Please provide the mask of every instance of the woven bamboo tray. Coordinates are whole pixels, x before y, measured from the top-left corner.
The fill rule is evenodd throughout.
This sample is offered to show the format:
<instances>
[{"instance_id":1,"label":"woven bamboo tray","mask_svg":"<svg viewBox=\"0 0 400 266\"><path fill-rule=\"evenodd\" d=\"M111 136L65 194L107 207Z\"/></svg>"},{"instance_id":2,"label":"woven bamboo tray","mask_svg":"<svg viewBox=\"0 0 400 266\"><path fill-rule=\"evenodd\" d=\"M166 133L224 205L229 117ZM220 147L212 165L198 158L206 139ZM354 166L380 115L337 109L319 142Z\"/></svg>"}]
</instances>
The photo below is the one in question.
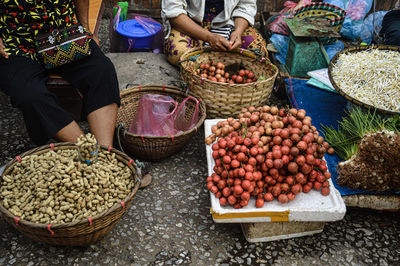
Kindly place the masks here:
<instances>
[{"instance_id":1,"label":"woven bamboo tray","mask_svg":"<svg viewBox=\"0 0 400 266\"><path fill-rule=\"evenodd\" d=\"M131 193L123 200L123 204L116 204L108 210L101 213L86 220L79 221L60 224L42 224L34 223L24 220L20 220L16 217L3 206L2 201L0 201L0 212L8 223L24 235L34 240L52 245L63 246L87 246L97 242L107 235L119 221L130 205L140 185L136 172L136 166L127 155L115 149L109 151L116 154L116 158L121 162L129 166L132 171L132 176L135 180L135 185ZM22 158L29 155L47 153L53 146L55 150L76 148L75 144L71 143L58 143L51 146L42 146L26 152L11 161L7 164L1 177L12 171L14 165L18 163L18 159ZM106 147L101 147L102 150L108 150Z\"/></svg>"},{"instance_id":2,"label":"woven bamboo tray","mask_svg":"<svg viewBox=\"0 0 400 266\"><path fill-rule=\"evenodd\" d=\"M206 108L204 102L197 96L191 93L186 94L178 87L158 85L147 85L143 86L136 86L122 91L121 96L121 105L118 111L117 118L117 136L121 141L121 145L124 150L130 154L149 161L159 161L170 156L182 149L187 142L191 139L198 129L203 123L206 117ZM138 109L141 97L143 94L158 94L171 96L179 103L188 96L193 96L200 100L199 111L199 119L195 126L191 129L182 133L177 134L173 136L162 136L136 135L131 133L126 130L130 125ZM195 109L195 103L187 100L185 117L188 121L192 119L192 115Z\"/></svg>"},{"instance_id":3,"label":"woven bamboo tray","mask_svg":"<svg viewBox=\"0 0 400 266\"><path fill-rule=\"evenodd\" d=\"M264 105L268 101L273 89L274 83L278 73L278 68L274 65L270 63L269 59L259 57L253 52L244 49L240 49L230 52L218 52L214 51L209 48L194 48L183 54L181 58L180 71L181 77L185 83L187 83L191 92L199 96L205 101L207 110L207 118L223 118L238 115L243 107L256 106ZM265 76L265 80L244 84L233 84L214 82L203 78L195 73L195 71L201 63L212 61L213 60L224 63L226 67L235 64L240 64L247 69L253 72L256 77Z\"/></svg>"},{"instance_id":4,"label":"woven bamboo tray","mask_svg":"<svg viewBox=\"0 0 400 266\"><path fill-rule=\"evenodd\" d=\"M400 47L396 46L380 45L370 45L366 46L363 46L351 47L344 50L338 53L334 56L330 62L328 69L328 73L330 81L335 89L343 96L348 100L353 103L365 108L378 111L379 112L383 114L392 115L400 115L400 112L396 112L379 108L376 107L366 103L360 101L350 96L340 89L339 87L334 80L332 76L332 69L337 62L340 55L346 53L354 53L365 50L372 49L389 50L396 51L400 52Z\"/></svg>"}]
</instances>

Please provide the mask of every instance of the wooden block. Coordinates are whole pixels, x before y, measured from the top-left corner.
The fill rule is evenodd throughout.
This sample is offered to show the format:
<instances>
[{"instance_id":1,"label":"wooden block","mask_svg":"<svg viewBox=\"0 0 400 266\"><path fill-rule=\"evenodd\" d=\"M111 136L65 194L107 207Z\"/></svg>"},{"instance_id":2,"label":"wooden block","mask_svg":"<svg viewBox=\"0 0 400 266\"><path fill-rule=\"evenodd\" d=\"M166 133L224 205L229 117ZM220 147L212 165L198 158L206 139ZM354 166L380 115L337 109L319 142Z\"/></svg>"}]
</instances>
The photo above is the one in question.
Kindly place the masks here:
<instances>
[{"instance_id":1,"label":"wooden block","mask_svg":"<svg viewBox=\"0 0 400 266\"><path fill-rule=\"evenodd\" d=\"M243 233L245 237L248 242L265 242L291 238L305 236L314 234L322 232L325 222L277 222L273 223L242 223L241 225Z\"/></svg>"}]
</instances>

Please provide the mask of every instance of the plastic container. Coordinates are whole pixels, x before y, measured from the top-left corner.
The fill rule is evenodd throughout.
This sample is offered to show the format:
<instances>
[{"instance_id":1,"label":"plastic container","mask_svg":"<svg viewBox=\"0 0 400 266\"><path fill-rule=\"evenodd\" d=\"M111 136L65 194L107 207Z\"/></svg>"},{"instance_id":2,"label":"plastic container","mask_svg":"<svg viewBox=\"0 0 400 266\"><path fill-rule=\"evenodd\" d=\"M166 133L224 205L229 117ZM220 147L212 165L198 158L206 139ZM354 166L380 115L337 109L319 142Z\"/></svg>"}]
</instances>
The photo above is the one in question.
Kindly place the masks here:
<instances>
[{"instance_id":1,"label":"plastic container","mask_svg":"<svg viewBox=\"0 0 400 266\"><path fill-rule=\"evenodd\" d=\"M335 188L331 180L329 180L331 193L327 196L323 196L319 191L312 190L308 193L301 193L297 195L295 200L285 204L281 204L276 200L267 203L261 208L256 208L254 196L250 200L248 206L239 209L235 209L230 206L221 206L214 194L210 192L211 202L211 212L214 222L219 223L247 223L270 222L289 222L293 221L306 222L327 222L340 220L344 217L346 210L345 204L339 193ZM206 145L207 160L208 166L208 174L211 175L213 171L214 163L212 156L212 152L211 145ZM207 119L204 124L205 132L205 136L212 134L211 129L212 125L216 125L221 119Z\"/></svg>"},{"instance_id":2,"label":"plastic container","mask_svg":"<svg viewBox=\"0 0 400 266\"><path fill-rule=\"evenodd\" d=\"M155 45L155 38L162 28L161 24L156 22L152 22L146 21L151 27L155 32L152 32L148 30L139 23L137 19L129 19L119 23L116 30L118 34L122 37L123 46L123 50L128 52L133 51L139 51L152 50Z\"/></svg>"}]
</instances>

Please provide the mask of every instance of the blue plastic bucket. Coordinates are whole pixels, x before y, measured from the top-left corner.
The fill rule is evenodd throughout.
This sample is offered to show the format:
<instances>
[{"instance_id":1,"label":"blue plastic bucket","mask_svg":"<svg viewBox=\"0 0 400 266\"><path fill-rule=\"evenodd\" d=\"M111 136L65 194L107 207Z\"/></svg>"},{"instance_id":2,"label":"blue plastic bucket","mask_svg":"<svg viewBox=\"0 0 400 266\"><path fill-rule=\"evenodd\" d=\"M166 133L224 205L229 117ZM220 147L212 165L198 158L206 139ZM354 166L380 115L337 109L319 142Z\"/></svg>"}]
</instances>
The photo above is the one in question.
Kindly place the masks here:
<instances>
[{"instance_id":1,"label":"blue plastic bucket","mask_svg":"<svg viewBox=\"0 0 400 266\"><path fill-rule=\"evenodd\" d=\"M124 45L127 51L136 51L153 49L154 43L154 38L157 34L162 28L159 23L155 23L149 22L153 25L156 30L156 33L151 33L146 30L136 19L129 19L131 20L126 20L119 23L116 30L118 34L122 37Z\"/></svg>"}]
</instances>

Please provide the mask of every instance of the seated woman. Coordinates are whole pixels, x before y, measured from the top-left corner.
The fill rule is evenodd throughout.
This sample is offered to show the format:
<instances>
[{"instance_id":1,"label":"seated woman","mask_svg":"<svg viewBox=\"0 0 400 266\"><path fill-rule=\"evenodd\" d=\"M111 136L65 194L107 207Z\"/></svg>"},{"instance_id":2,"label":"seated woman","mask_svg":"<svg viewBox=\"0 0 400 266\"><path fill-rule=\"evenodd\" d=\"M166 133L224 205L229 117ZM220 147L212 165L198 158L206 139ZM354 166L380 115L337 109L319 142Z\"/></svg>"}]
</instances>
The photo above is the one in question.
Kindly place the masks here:
<instances>
[{"instance_id":1,"label":"seated woman","mask_svg":"<svg viewBox=\"0 0 400 266\"><path fill-rule=\"evenodd\" d=\"M166 31L165 53L169 62L174 65L177 65L183 53L192 48L207 45L216 50L223 51L229 51L238 48L251 49L255 49L267 57L266 42L253 26L257 8L256 4L256 0L207 0L203 1L191 0L163 0L161 13Z\"/></svg>"},{"instance_id":2,"label":"seated woman","mask_svg":"<svg viewBox=\"0 0 400 266\"><path fill-rule=\"evenodd\" d=\"M396 3L394 10L389 11L384 17L382 23L382 27L380 33L382 37L385 44L389 45L393 45L400 46L400 0Z\"/></svg>"},{"instance_id":3,"label":"seated woman","mask_svg":"<svg viewBox=\"0 0 400 266\"><path fill-rule=\"evenodd\" d=\"M23 0L0 1L0 89L11 98L12 104L21 110L23 115L30 138L38 145L45 144L51 137L60 141L75 142L82 132L79 126L65 110L61 108L53 94L47 89L46 84L49 74L39 59L35 45L35 37L40 34L49 33L56 29L68 27L77 23L76 17L82 26L88 31L88 16L89 0L45 0L41 1ZM120 103L119 88L117 77L113 64L103 53L98 46L98 39L94 36L90 42L91 54L85 58L53 68L52 73L59 75L69 82L79 90L83 96L83 115L88 120L91 130L100 144L110 147L113 143L113 136L116 119L117 109Z\"/></svg>"}]
</instances>

